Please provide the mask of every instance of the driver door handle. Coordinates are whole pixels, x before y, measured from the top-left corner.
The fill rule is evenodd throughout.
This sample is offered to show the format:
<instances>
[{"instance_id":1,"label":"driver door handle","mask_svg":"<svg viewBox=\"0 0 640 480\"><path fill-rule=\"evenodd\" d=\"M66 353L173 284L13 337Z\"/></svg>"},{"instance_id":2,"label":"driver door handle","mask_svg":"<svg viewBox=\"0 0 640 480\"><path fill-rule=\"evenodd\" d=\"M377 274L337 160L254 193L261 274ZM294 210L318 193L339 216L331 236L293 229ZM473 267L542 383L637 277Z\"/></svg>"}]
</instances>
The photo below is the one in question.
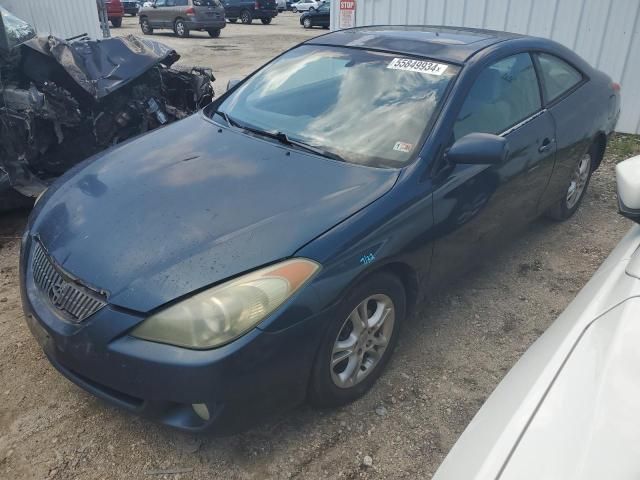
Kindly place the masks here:
<instances>
[{"instance_id":1,"label":"driver door handle","mask_svg":"<svg viewBox=\"0 0 640 480\"><path fill-rule=\"evenodd\" d=\"M542 143L538 149L539 153L543 153L547 151L552 147L554 140L554 139L545 138Z\"/></svg>"}]
</instances>

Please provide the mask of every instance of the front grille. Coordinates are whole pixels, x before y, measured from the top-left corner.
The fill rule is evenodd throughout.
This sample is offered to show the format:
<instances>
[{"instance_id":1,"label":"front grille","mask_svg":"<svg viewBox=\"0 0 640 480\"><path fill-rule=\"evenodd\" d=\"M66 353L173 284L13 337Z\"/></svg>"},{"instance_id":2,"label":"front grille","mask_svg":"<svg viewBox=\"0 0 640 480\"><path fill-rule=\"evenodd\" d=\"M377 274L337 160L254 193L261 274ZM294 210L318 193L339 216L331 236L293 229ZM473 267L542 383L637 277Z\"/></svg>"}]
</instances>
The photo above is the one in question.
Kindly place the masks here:
<instances>
[{"instance_id":1,"label":"front grille","mask_svg":"<svg viewBox=\"0 0 640 480\"><path fill-rule=\"evenodd\" d=\"M53 263L40 243L36 239L32 256L32 271L35 284L55 308L65 313L73 322L81 322L101 309L106 303L95 294L90 294L88 290L78 285L73 281L63 275Z\"/></svg>"}]
</instances>

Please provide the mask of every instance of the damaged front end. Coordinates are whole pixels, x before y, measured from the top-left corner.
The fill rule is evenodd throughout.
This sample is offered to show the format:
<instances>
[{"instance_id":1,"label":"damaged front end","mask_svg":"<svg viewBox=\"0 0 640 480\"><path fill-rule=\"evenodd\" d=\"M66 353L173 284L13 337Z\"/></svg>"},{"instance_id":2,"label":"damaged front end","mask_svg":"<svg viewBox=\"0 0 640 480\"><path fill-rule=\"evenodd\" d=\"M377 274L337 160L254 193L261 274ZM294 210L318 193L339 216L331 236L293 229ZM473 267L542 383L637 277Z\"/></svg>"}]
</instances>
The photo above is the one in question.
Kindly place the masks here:
<instances>
[{"instance_id":1,"label":"damaged front end","mask_svg":"<svg viewBox=\"0 0 640 480\"><path fill-rule=\"evenodd\" d=\"M97 41L86 39L69 42L53 37L35 37L3 49L0 40L0 210L11 209L29 202L28 197L37 197L49 183L76 164L105 148L187 116L211 102L214 96L212 85L214 78L210 69L197 67L179 68L171 67L180 57L175 51L160 43L132 36Z\"/></svg>"}]
</instances>

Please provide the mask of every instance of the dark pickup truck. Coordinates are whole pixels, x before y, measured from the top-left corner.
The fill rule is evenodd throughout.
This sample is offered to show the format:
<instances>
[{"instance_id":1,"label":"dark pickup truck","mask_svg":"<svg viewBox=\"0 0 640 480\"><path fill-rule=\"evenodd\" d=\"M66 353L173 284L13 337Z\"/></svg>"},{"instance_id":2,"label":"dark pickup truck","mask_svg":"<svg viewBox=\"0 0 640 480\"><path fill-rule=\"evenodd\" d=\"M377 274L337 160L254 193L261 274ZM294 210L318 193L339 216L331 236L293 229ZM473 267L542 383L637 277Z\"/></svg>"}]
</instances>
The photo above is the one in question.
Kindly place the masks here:
<instances>
[{"instance_id":1,"label":"dark pickup truck","mask_svg":"<svg viewBox=\"0 0 640 480\"><path fill-rule=\"evenodd\" d=\"M231 23L236 23L238 19L244 24L251 24L254 19L260 19L262 23L266 25L271 23L272 19L278 15L276 0L224 0L223 4L225 9L225 14Z\"/></svg>"}]
</instances>

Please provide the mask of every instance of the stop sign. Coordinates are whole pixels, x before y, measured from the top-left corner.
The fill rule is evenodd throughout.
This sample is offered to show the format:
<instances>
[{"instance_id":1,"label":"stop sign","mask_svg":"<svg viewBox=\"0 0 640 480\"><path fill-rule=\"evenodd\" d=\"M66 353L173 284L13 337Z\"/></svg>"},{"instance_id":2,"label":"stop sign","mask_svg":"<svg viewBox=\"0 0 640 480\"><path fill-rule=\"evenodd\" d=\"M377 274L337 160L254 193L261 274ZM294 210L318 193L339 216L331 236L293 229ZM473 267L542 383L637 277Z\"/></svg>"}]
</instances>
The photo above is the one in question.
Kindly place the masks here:
<instances>
[{"instance_id":1,"label":"stop sign","mask_svg":"<svg viewBox=\"0 0 640 480\"><path fill-rule=\"evenodd\" d=\"M355 18L356 6L356 0L340 0L339 24L339 28L343 29L346 28L352 28L356 26Z\"/></svg>"}]
</instances>

